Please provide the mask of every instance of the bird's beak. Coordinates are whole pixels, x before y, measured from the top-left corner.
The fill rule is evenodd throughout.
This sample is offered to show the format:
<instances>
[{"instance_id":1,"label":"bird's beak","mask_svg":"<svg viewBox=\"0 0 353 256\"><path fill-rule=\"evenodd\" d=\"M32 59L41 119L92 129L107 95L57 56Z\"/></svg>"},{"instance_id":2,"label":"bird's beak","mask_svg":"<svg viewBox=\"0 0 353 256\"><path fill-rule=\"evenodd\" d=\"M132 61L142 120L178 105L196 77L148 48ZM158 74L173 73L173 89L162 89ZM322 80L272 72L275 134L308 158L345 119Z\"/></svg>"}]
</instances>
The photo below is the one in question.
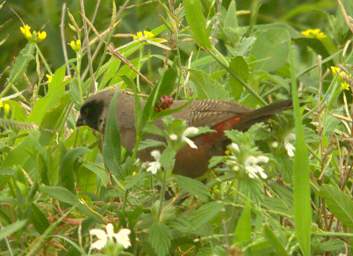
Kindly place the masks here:
<instances>
[{"instance_id":1,"label":"bird's beak","mask_svg":"<svg viewBox=\"0 0 353 256\"><path fill-rule=\"evenodd\" d=\"M80 115L76 122L76 125L77 127L81 126L86 125L86 123L84 119L83 119Z\"/></svg>"}]
</instances>

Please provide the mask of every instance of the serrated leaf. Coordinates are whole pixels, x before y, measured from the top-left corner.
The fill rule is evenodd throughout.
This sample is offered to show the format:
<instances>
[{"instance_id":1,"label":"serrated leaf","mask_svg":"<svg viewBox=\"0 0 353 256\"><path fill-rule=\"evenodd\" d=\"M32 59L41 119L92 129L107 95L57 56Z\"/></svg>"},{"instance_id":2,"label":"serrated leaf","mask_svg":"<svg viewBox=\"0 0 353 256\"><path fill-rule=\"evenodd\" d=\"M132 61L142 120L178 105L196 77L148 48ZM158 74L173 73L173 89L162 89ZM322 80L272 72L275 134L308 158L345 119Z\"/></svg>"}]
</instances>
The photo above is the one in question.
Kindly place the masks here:
<instances>
[{"instance_id":1,"label":"serrated leaf","mask_svg":"<svg viewBox=\"0 0 353 256\"><path fill-rule=\"evenodd\" d=\"M194 196L199 197L201 201L206 200L210 197L210 194L206 185L199 181L198 180L186 177L185 176L175 175L176 181L183 191L189 193Z\"/></svg>"},{"instance_id":2,"label":"serrated leaf","mask_svg":"<svg viewBox=\"0 0 353 256\"><path fill-rule=\"evenodd\" d=\"M284 247L280 241L273 232L268 225L265 225L264 230L264 235L267 240L271 243L273 247L276 252L276 255L283 256L287 256L289 255L286 251Z\"/></svg>"},{"instance_id":3,"label":"serrated leaf","mask_svg":"<svg viewBox=\"0 0 353 256\"><path fill-rule=\"evenodd\" d=\"M330 210L337 218L344 225L350 228L353 228L353 204L352 197L348 195L342 191L338 188L332 185L323 185L320 189L320 195L324 198L327 205Z\"/></svg>"},{"instance_id":4,"label":"serrated leaf","mask_svg":"<svg viewBox=\"0 0 353 256\"><path fill-rule=\"evenodd\" d=\"M165 224L159 223L154 223L149 229L149 234L148 239L152 247L158 256L160 256L169 255L169 251L171 244L171 233L169 228Z\"/></svg>"},{"instance_id":5,"label":"serrated leaf","mask_svg":"<svg viewBox=\"0 0 353 256\"><path fill-rule=\"evenodd\" d=\"M218 213L222 210L223 206L221 203L217 202L211 202L201 206L201 207L194 211L191 215L191 222L195 229L199 228L203 225L210 222L212 219L216 217Z\"/></svg>"},{"instance_id":6,"label":"serrated leaf","mask_svg":"<svg viewBox=\"0 0 353 256\"><path fill-rule=\"evenodd\" d=\"M14 64L11 69L8 80L8 83L13 83L25 72L30 61L34 59L34 53L35 45L32 43L27 43L27 45L20 51L19 55L16 59Z\"/></svg>"}]
</instances>

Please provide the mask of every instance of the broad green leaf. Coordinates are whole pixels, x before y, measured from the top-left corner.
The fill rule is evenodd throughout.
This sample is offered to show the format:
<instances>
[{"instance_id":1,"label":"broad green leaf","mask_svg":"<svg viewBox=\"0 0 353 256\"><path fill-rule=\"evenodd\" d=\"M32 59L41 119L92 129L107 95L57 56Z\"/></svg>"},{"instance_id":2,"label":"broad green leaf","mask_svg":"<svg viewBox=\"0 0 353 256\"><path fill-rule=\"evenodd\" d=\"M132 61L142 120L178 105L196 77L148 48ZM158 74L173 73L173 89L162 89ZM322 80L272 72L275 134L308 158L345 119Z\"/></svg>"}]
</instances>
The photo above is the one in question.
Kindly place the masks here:
<instances>
[{"instance_id":1,"label":"broad green leaf","mask_svg":"<svg viewBox=\"0 0 353 256\"><path fill-rule=\"evenodd\" d=\"M234 234L234 244L241 244L249 242L251 239L251 207L250 203L247 203L242 212L238 220Z\"/></svg>"},{"instance_id":2,"label":"broad green leaf","mask_svg":"<svg viewBox=\"0 0 353 256\"><path fill-rule=\"evenodd\" d=\"M287 256L289 255L286 251L284 247L280 241L267 224L266 226L265 224L264 231L264 235L267 240L271 243L273 247L276 252L276 255L281 256Z\"/></svg>"},{"instance_id":3,"label":"broad green leaf","mask_svg":"<svg viewBox=\"0 0 353 256\"><path fill-rule=\"evenodd\" d=\"M353 229L353 203L351 195L349 195L340 190L339 188L332 185L323 185L320 189L320 195L324 198L327 205L330 210L337 218L344 225L352 229Z\"/></svg>"},{"instance_id":4,"label":"broad green leaf","mask_svg":"<svg viewBox=\"0 0 353 256\"><path fill-rule=\"evenodd\" d=\"M185 0L183 1L184 5L185 15L187 21L189 25L194 39L198 45L207 49L211 49L211 43L209 39L209 35L207 30L206 29L206 20L202 12L202 5L200 1L201 0Z\"/></svg>"},{"instance_id":5,"label":"broad green leaf","mask_svg":"<svg viewBox=\"0 0 353 256\"><path fill-rule=\"evenodd\" d=\"M61 162L60 170L59 175L60 173L60 183L66 188L72 192L76 191L75 190L75 174L77 171L79 158L83 156L88 150L88 149L83 147L79 147L79 148L72 149L65 153Z\"/></svg>"},{"instance_id":6,"label":"broad green leaf","mask_svg":"<svg viewBox=\"0 0 353 256\"><path fill-rule=\"evenodd\" d=\"M119 173L120 167L121 150L120 141L120 133L117 118L117 113L118 97L120 93L119 90L116 90L110 104L104 133L103 152L104 162L107 168L111 171L116 174L121 175L120 171Z\"/></svg>"},{"instance_id":7,"label":"broad green leaf","mask_svg":"<svg viewBox=\"0 0 353 256\"><path fill-rule=\"evenodd\" d=\"M63 66L56 70L56 71L53 76L51 83L49 83L48 88L48 92L44 97L39 99L35 104L33 107L32 113L30 115L29 120L34 122L39 125L42 121L42 120L46 113L56 106L64 95L65 93L65 88L64 79L66 68L66 66Z\"/></svg>"},{"instance_id":8,"label":"broad green leaf","mask_svg":"<svg viewBox=\"0 0 353 256\"><path fill-rule=\"evenodd\" d=\"M280 68L286 64L288 59L289 47L290 37L289 33L286 29L277 27L263 29L256 31L256 41L252 47L250 53L256 57L256 68L265 70L269 72L273 72Z\"/></svg>"},{"instance_id":9,"label":"broad green leaf","mask_svg":"<svg viewBox=\"0 0 353 256\"><path fill-rule=\"evenodd\" d=\"M293 181L294 215L296 235L301 249L304 255L307 256L311 255L311 231L312 219L310 179L309 156L307 146L304 137L304 131L303 120L301 110L299 103L297 85L296 77L293 64L294 60L293 52L291 50L290 59L291 83L295 125L296 142L295 147L295 155L293 167Z\"/></svg>"},{"instance_id":10,"label":"broad green leaf","mask_svg":"<svg viewBox=\"0 0 353 256\"><path fill-rule=\"evenodd\" d=\"M154 223L149 229L149 234L148 239L152 247L158 256L170 255L169 251L171 244L171 233L169 227L162 223Z\"/></svg>"},{"instance_id":11,"label":"broad green leaf","mask_svg":"<svg viewBox=\"0 0 353 256\"><path fill-rule=\"evenodd\" d=\"M161 80L161 87L160 94L161 96L170 95L174 89L176 85L177 76L177 72L175 68L170 68L165 71Z\"/></svg>"},{"instance_id":12,"label":"broad green leaf","mask_svg":"<svg viewBox=\"0 0 353 256\"><path fill-rule=\"evenodd\" d=\"M25 72L30 61L34 59L34 54L35 46L34 44L29 42L21 51L16 59L14 64L11 69L8 80L8 83L13 83Z\"/></svg>"},{"instance_id":13,"label":"broad green leaf","mask_svg":"<svg viewBox=\"0 0 353 256\"><path fill-rule=\"evenodd\" d=\"M229 68L241 79L246 82L248 80L249 74L249 70L248 65L244 58L240 56L237 56L231 60ZM231 76L229 82L228 86L230 93L232 96L234 100L239 100L241 94L243 90L243 84L239 82L240 81Z\"/></svg>"},{"instance_id":14,"label":"broad green leaf","mask_svg":"<svg viewBox=\"0 0 353 256\"><path fill-rule=\"evenodd\" d=\"M104 74L100 83L99 84L99 88L104 88L108 86L109 85L109 81L115 76L118 71L120 67L121 62L120 60L113 57L112 58L107 64L107 69Z\"/></svg>"},{"instance_id":15,"label":"broad green leaf","mask_svg":"<svg viewBox=\"0 0 353 256\"><path fill-rule=\"evenodd\" d=\"M210 99L208 98L217 99L227 99L229 98L229 94L225 88L216 81L210 78L209 74L205 72L197 70L191 70L190 73L190 77L195 86L194 90L197 97L197 98L202 99Z\"/></svg>"},{"instance_id":16,"label":"broad green leaf","mask_svg":"<svg viewBox=\"0 0 353 256\"><path fill-rule=\"evenodd\" d=\"M207 186L198 180L186 177L185 176L175 175L175 178L178 185L182 190L183 191L189 193L194 196L199 197L201 201L207 200L210 196L209 190Z\"/></svg>"},{"instance_id":17,"label":"broad green leaf","mask_svg":"<svg viewBox=\"0 0 353 256\"><path fill-rule=\"evenodd\" d=\"M0 231L0 241L5 238L11 235L21 229L26 225L27 221L28 220L21 220L16 222L1 228Z\"/></svg>"},{"instance_id":18,"label":"broad green leaf","mask_svg":"<svg viewBox=\"0 0 353 256\"><path fill-rule=\"evenodd\" d=\"M102 183L103 186L107 186L107 185L109 181L109 176L104 167L94 163L85 163L83 166L88 170L94 173L95 173Z\"/></svg>"}]
</instances>

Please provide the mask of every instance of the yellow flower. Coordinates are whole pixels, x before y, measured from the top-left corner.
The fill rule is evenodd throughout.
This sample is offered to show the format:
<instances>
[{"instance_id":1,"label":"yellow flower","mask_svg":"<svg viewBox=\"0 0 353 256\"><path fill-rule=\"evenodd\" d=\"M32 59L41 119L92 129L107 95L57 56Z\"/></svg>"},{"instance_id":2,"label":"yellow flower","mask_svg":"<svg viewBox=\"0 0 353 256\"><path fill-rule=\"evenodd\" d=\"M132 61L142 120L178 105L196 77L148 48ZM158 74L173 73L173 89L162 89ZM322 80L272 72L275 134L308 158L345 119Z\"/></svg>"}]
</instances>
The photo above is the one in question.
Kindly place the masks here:
<instances>
[{"instance_id":1,"label":"yellow flower","mask_svg":"<svg viewBox=\"0 0 353 256\"><path fill-rule=\"evenodd\" d=\"M141 31L136 33L136 35L133 35L133 39L135 40L139 40L150 39L154 38L155 36L152 32L148 31L144 30L146 31L141 32Z\"/></svg>"},{"instance_id":2,"label":"yellow flower","mask_svg":"<svg viewBox=\"0 0 353 256\"><path fill-rule=\"evenodd\" d=\"M338 75L341 71L341 69L339 67L335 66L331 66L330 69L332 74L334 75Z\"/></svg>"},{"instance_id":3,"label":"yellow flower","mask_svg":"<svg viewBox=\"0 0 353 256\"><path fill-rule=\"evenodd\" d=\"M20 30L21 32L27 40L28 40L32 39L32 35L31 28L29 25L25 24L24 25L20 27Z\"/></svg>"},{"instance_id":4,"label":"yellow flower","mask_svg":"<svg viewBox=\"0 0 353 256\"><path fill-rule=\"evenodd\" d=\"M38 42L40 42L46 39L47 35L46 31L39 31L38 33L37 31L37 36Z\"/></svg>"},{"instance_id":5,"label":"yellow flower","mask_svg":"<svg viewBox=\"0 0 353 256\"><path fill-rule=\"evenodd\" d=\"M46 74L48 84L49 83L53 82L52 81L53 76L49 74Z\"/></svg>"},{"instance_id":6,"label":"yellow flower","mask_svg":"<svg viewBox=\"0 0 353 256\"><path fill-rule=\"evenodd\" d=\"M5 102L0 101L0 109L3 109L5 117L6 115L7 117L10 112L10 105L7 103L3 103Z\"/></svg>"},{"instance_id":7,"label":"yellow flower","mask_svg":"<svg viewBox=\"0 0 353 256\"><path fill-rule=\"evenodd\" d=\"M70 43L70 47L76 52L78 52L81 48L81 42L78 38L78 40L72 40Z\"/></svg>"},{"instance_id":8,"label":"yellow flower","mask_svg":"<svg viewBox=\"0 0 353 256\"><path fill-rule=\"evenodd\" d=\"M323 39L327 37L325 33L324 33L319 29L308 29L306 30L301 32L302 35L308 38L315 38L319 40Z\"/></svg>"},{"instance_id":9,"label":"yellow flower","mask_svg":"<svg viewBox=\"0 0 353 256\"><path fill-rule=\"evenodd\" d=\"M346 81L344 81L340 83L341 89L344 90L349 90L350 88L349 82L348 84Z\"/></svg>"}]
</instances>

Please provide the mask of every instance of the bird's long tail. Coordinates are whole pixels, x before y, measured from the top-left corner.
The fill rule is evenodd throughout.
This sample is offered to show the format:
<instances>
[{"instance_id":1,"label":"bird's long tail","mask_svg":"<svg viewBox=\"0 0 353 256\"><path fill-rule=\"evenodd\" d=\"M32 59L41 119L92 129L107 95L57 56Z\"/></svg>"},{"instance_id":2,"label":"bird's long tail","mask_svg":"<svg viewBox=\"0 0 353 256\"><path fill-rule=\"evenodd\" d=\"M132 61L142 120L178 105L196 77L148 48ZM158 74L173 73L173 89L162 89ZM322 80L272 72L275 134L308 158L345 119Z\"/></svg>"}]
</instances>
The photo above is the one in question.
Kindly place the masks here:
<instances>
[{"instance_id":1,"label":"bird's long tail","mask_svg":"<svg viewBox=\"0 0 353 256\"><path fill-rule=\"evenodd\" d=\"M263 121L284 110L292 108L292 101L290 100L285 100L277 102L276 102L260 108L245 114L240 119L242 120L234 128L238 129L239 130L245 130L255 123Z\"/></svg>"}]
</instances>

